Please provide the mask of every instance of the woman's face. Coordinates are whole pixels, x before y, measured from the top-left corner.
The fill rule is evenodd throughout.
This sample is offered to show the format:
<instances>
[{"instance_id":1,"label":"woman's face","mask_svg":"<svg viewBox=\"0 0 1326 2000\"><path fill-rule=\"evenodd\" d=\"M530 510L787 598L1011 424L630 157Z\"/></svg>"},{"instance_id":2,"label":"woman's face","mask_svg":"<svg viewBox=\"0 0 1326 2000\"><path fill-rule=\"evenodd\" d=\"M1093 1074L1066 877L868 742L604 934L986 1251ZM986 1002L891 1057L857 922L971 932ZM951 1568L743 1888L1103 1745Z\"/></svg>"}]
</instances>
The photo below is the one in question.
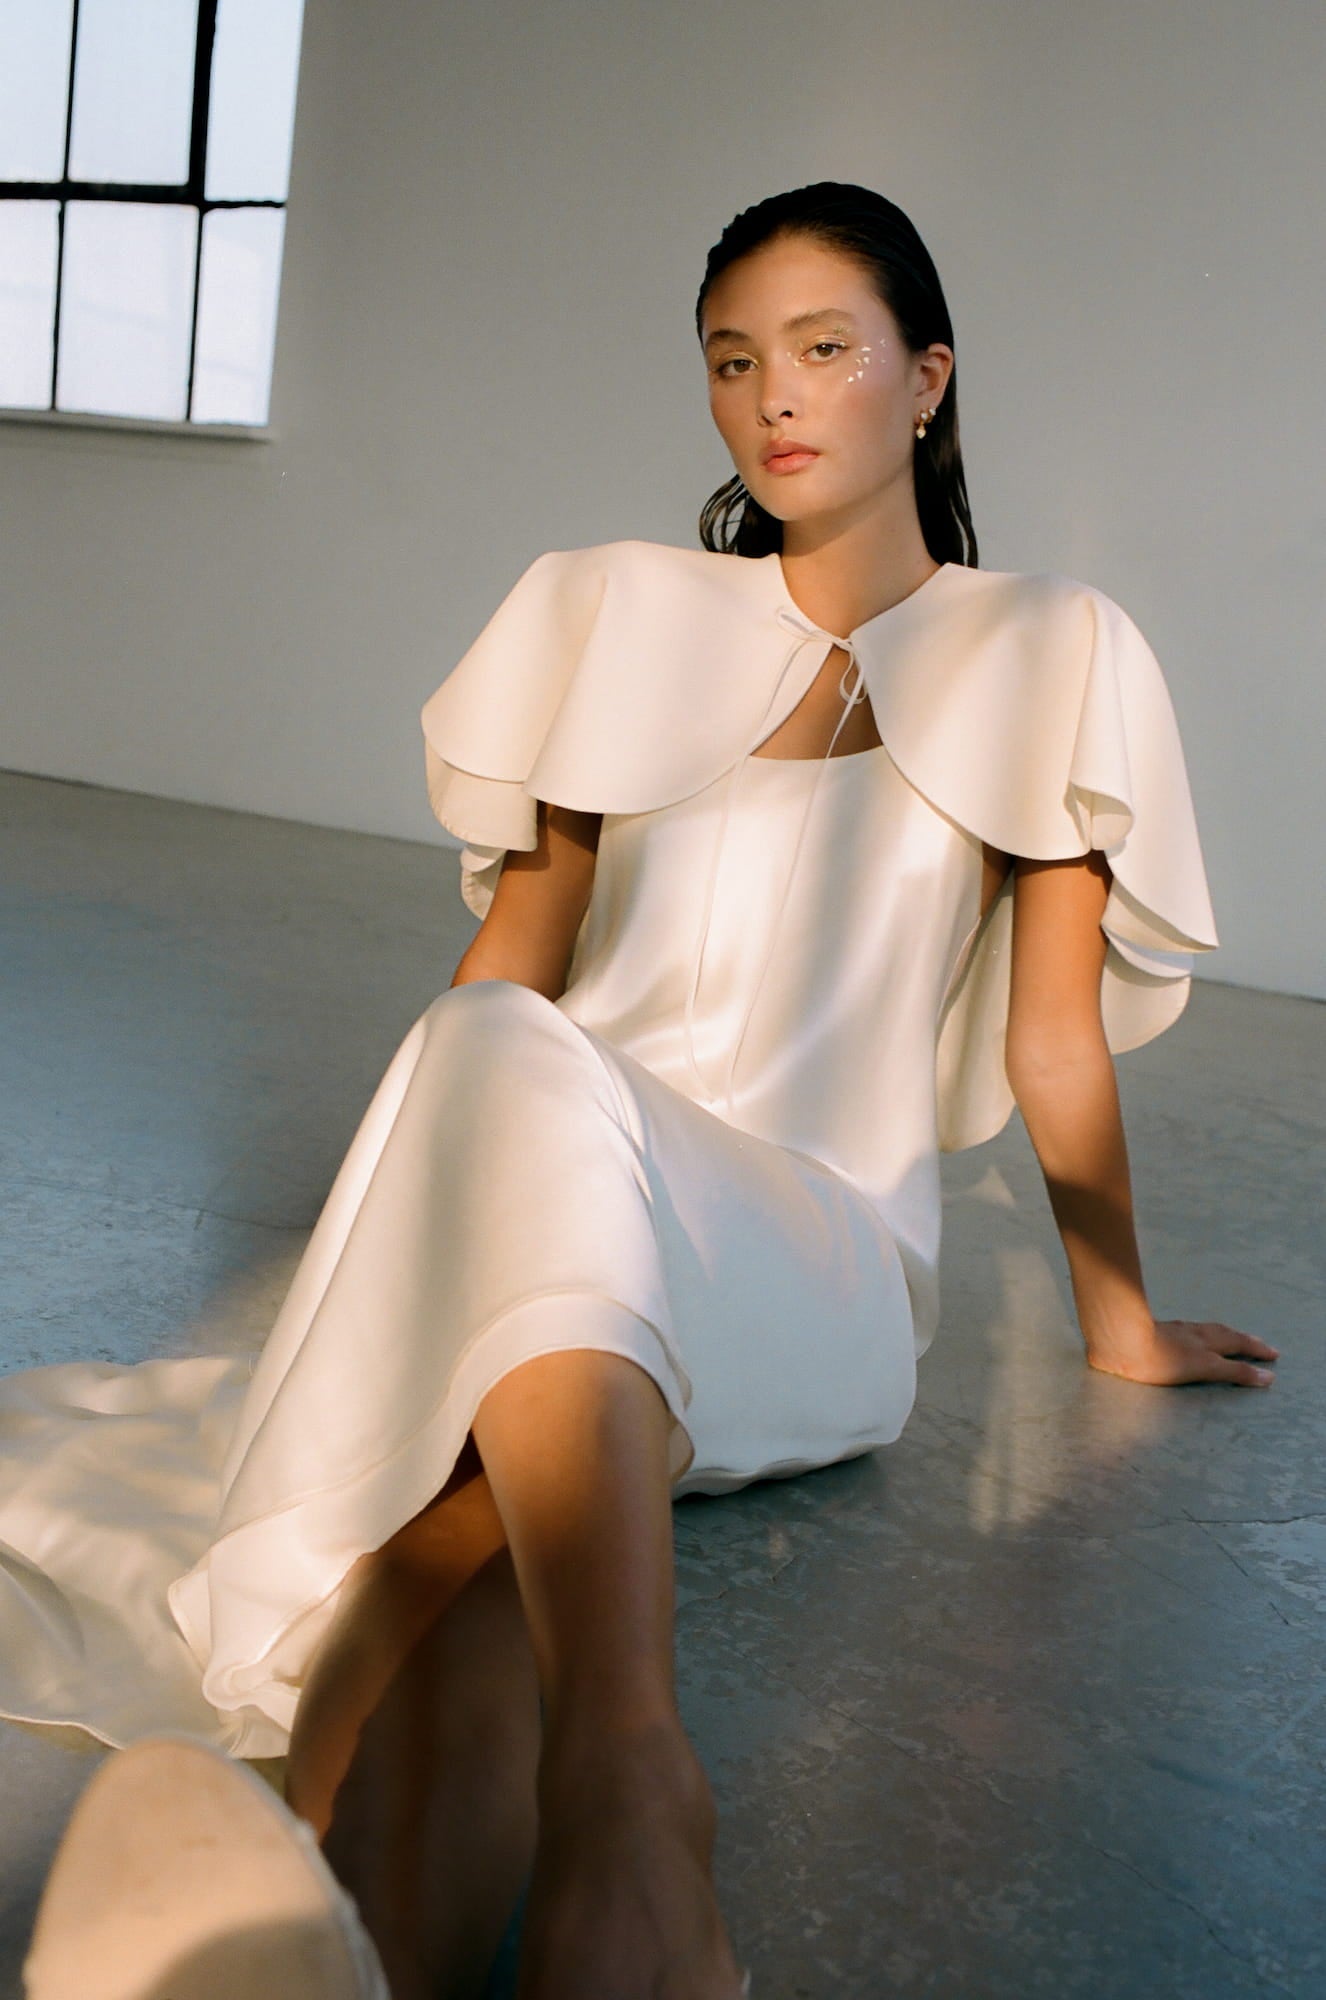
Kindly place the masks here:
<instances>
[{"instance_id":1,"label":"woman's face","mask_svg":"<svg viewBox=\"0 0 1326 2000\"><path fill-rule=\"evenodd\" d=\"M869 510L900 480L912 491L915 426L921 411L938 406L954 362L951 349L936 342L920 356L909 352L892 314L853 258L808 236L781 236L742 258L716 278L705 301L702 328L711 412L738 474L759 505L785 523L830 514L851 519ZM814 455L769 457L784 440L807 446Z\"/></svg>"}]
</instances>

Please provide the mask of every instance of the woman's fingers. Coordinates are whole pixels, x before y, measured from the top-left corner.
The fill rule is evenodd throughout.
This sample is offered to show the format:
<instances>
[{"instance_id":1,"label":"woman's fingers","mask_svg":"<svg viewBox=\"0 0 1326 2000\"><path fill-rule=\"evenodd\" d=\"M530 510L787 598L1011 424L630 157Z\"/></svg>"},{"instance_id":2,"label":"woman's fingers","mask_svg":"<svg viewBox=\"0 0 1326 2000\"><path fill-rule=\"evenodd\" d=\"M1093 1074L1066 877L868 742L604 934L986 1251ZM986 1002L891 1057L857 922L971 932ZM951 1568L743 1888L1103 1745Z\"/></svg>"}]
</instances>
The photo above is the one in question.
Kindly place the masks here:
<instances>
[{"instance_id":1,"label":"woman's fingers","mask_svg":"<svg viewBox=\"0 0 1326 2000\"><path fill-rule=\"evenodd\" d=\"M1231 1357L1213 1351L1208 1353L1208 1371L1203 1379L1220 1380L1242 1385L1270 1387L1274 1380L1274 1372L1265 1366Z\"/></svg>"},{"instance_id":2,"label":"woman's fingers","mask_svg":"<svg viewBox=\"0 0 1326 2000\"><path fill-rule=\"evenodd\" d=\"M1132 1380L1170 1387L1215 1380L1238 1386L1269 1387L1274 1383L1274 1370L1264 1364L1277 1359L1278 1349L1261 1338L1218 1322L1155 1321L1149 1341L1088 1353L1093 1366Z\"/></svg>"},{"instance_id":3,"label":"woman's fingers","mask_svg":"<svg viewBox=\"0 0 1326 2000\"><path fill-rule=\"evenodd\" d=\"M1274 1359L1280 1350L1258 1336L1218 1323L1199 1323L1197 1330L1208 1345L1224 1355L1244 1354L1264 1359Z\"/></svg>"},{"instance_id":4,"label":"woman's fingers","mask_svg":"<svg viewBox=\"0 0 1326 2000\"><path fill-rule=\"evenodd\" d=\"M1156 1333L1184 1357L1184 1373L1179 1380L1198 1381L1221 1381L1242 1386L1269 1387L1274 1381L1274 1371L1262 1364L1276 1358L1279 1350L1259 1337L1216 1322L1157 1321Z\"/></svg>"},{"instance_id":5,"label":"woman's fingers","mask_svg":"<svg viewBox=\"0 0 1326 2000\"><path fill-rule=\"evenodd\" d=\"M1274 1379L1273 1371L1256 1361L1274 1358L1277 1351L1261 1338L1220 1323L1207 1322L1194 1325L1190 1329L1204 1345L1207 1370L1205 1378L1250 1386L1270 1386ZM1245 1356L1257 1359L1241 1359Z\"/></svg>"}]
</instances>

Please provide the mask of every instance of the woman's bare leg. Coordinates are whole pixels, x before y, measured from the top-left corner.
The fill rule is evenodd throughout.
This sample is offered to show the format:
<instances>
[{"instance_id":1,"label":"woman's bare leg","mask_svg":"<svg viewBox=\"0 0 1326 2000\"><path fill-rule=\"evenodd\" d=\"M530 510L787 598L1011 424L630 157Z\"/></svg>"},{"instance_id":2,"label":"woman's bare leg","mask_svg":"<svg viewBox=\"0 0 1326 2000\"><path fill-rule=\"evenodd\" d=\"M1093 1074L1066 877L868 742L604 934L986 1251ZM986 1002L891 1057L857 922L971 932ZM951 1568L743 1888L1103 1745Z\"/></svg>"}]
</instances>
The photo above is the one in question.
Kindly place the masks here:
<instances>
[{"instance_id":1,"label":"woman's bare leg","mask_svg":"<svg viewBox=\"0 0 1326 2000\"><path fill-rule=\"evenodd\" d=\"M323 1835L363 1734L366 1772L382 1744L364 1726L436 1620L503 1545L509 1543L545 1707L545 1732L538 1779L539 1840L522 1956L522 2000L595 2000L598 1993L698 2000L733 2000L738 1976L711 1885L714 1814L710 1790L677 1714L673 1665L672 1502L665 1455L670 1418L658 1388L644 1371L620 1356L591 1349L553 1353L522 1364L493 1387L474 1416L473 1440L437 1500L352 1573L334 1624L319 1648L297 1712L288 1766L287 1796ZM407 1970L398 1974L398 2000L410 2000ZM448 1897L445 1878L434 1885L440 1903Z\"/></svg>"},{"instance_id":2,"label":"woman's bare leg","mask_svg":"<svg viewBox=\"0 0 1326 2000\"><path fill-rule=\"evenodd\" d=\"M657 1386L643 1368L617 1355L587 1348L537 1357L500 1380L479 1405L471 1428L510 1547L543 1696L544 1741L538 1776L539 1835L522 1949L520 2000L735 2000L740 1976L717 1905L711 1873L716 1818L710 1788L678 1715L675 1684L672 1496L666 1455L671 1418Z\"/></svg>"},{"instance_id":3,"label":"woman's bare leg","mask_svg":"<svg viewBox=\"0 0 1326 2000\"><path fill-rule=\"evenodd\" d=\"M540 1740L537 1680L510 1556L472 1438L468 1437L452 1474L436 1499L378 1550L360 1559L348 1577L333 1622L316 1651L300 1698L286 1764L286 1799L316 1828L332 1867L356 1900L398 2000L468 2000L479 1993L532 1861L535 1830L534 1784Z\"/></svg>"},{"instance_id":4,"label":"woman's bare leg","mask_svg":"<svg viewBox=\"0 0 1326 2000\"><path fill-rule=\"evenodd\" d=\"M323 1850L339 1878L351 1891L380 1953L396 2000L478 2000L533 1860L537 1825L535 1781L541 1741L537 1678L509 1553L505 1548L487 1562L414 1647L366 1724L336 1799Z\"/></svg>"},{"instance_id":5,"label":"woman's bare leg","mask_svg":"<svg viewBox=\"0 0 1326 2000\"><path fill-rule=\"evenodd\" d=\"M297 1707L286 1764L285 1791L291 1807L312 1824L320 1839L327 1833L337 1792L348 1770L364 1726L420 1640L486 1562L505 1545L504 1530L471 1438L467 1438L453 1472L437 1498L379 1549L361 1558L348 1573L333 1622L316 1649Z\"/></svg>"}]
</instances>

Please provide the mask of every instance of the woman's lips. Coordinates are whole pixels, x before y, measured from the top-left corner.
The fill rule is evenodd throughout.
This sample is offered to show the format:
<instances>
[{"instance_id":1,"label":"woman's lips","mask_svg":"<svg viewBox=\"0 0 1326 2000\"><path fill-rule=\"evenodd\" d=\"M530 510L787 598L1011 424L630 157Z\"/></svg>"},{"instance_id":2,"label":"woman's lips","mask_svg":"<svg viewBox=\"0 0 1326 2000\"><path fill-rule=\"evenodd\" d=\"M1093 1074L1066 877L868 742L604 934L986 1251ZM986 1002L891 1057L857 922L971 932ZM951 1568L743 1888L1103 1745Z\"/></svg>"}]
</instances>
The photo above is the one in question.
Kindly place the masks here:
<instances>
[{"instance_id":1,"label":"woman's lips","mask_svg":"<svg viewBox=\"0 0 1326 2000\"><path fill-rule=\"evenodd\" d=\"M765 470L775 473L792 473L802 469L815 461L820 456L818 452L806 450L778 454L765 461Z\"/></svg>"}]
</instances>

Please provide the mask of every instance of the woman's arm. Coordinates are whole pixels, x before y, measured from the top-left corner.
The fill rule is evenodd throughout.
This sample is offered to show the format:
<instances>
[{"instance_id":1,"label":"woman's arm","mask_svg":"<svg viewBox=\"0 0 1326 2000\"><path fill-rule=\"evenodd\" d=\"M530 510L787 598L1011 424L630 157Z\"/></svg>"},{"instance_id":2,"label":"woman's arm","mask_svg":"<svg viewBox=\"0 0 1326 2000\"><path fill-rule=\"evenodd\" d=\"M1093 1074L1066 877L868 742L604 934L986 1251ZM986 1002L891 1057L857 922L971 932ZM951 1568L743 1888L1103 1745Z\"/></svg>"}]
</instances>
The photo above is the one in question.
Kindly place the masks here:
<instances>
[{"instance_id":1,"label":"woman's arm","mask_svg":"<svg viewBox=\"0 0 1326 2000\"><path fill-rule=\"evenodd\" d=\"M1102 852L1064 861L1016 861L1006 1066L1010 1083L1038 1157L1069 1265L1073 1293L1089 1363L1098 1369L1144 1382L1165 1384L1209 1380L1261 1386L1274 1380L1269 1370L1254 1363L1274 1359L1278 1351L1264 1341L1221 1324L1154 1320L1146 1297L1134 1225L1129 1166L1113 1061L1106 1041L1099 1005L1107 940L1100 926L1112 877Z\"/></svg>"},{"instance_id":2,"label":"woman's arm","mask_svg":"<svg viewBox=\"0 0 1326 2000\"><path fill-rule=\"evenodd\" d=\"M564 992L571 954L592 890L602 815L537 802L537 844L534 850L510 850L504 859L490 908L458 964L450 985L488 979L503 979L525 984L555 1000Z\"/></svg>"}]
</instances>

